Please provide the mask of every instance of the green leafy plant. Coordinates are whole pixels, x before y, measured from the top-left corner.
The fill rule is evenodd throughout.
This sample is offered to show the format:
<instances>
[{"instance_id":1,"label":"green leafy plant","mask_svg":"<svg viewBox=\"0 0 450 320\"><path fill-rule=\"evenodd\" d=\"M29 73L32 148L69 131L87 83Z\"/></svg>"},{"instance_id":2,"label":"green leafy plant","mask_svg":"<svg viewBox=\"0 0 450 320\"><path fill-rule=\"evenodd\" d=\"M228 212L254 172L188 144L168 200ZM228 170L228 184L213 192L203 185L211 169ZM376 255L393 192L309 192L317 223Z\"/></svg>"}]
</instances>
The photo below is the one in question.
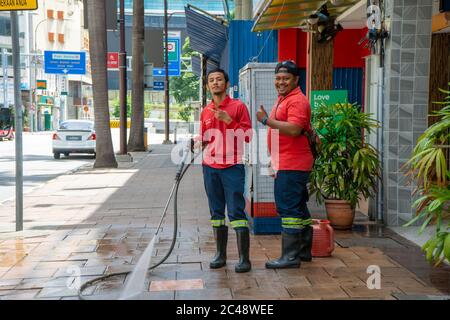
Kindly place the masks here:
<instances>
[{"instance_id":1,"label":"green leafy plant","mask_svg":"<svg viewBox=\"0 0 450 320\"><path fill-rule=\"evenodd\" d=\"M178 112L178 117L183 120L183 121L188 122L191 120L192 113L194 109L191 105L189 105L185 107L181 107Z\"/></svg>"},{"instance_id":2,"label":"green leafy plant","mask_svg":"<svg viewBox=\"0 0 450 320\"><path fill-rule=\"evenodd\" d=\"M450 170L448 162L445 156L446 152L450 147L449 143L450 137L450 91L440 90L448 95L444 102L440 102L444 107L432 115L440 118L440 120L428 128L418 140L416 147L414 148L412 157L406 164L404 169L411 182L417 185L414 192L419 198L414 202L413 207L416 208L416 216L404 226L410 226L416 223L422 222L422 226L419 230L419 235L433 222L436 226L435 232L431 238L423 245L422 249L426 254L426 259L437 266L445 260L450 261L450 221L447 220L450 216Z\"/></svg>"},{"instance_id":3,"label":"green leafy plant","mask_svg":"<svg viewBox=\"0 0 450 320\"><path fill-rule=\"evenodd\" d=\"M313 124L321 140L320 151L311 174L311 192L316 195L317 202L322 203L324 199L335 200L347 200L354 209L361 197L368 198L374 195L380 174L380 164L377 150L363 139L363 132L369 133L379 127L379 123L368 114L364 113L355 105L343 103L329 105L321 104L313 110Z\"/></svg>"},{"instance_id":4,"label":"green leafy plant","mask_svg":"<svg viewBox=\"0 0 450 320\"><path fill-rule=\"evenodd\" d=\"M116 99L114 99L111 103L113 107L113 109L112 116L115 118L120 118L120 102L118 98ZM127 118L131 117L131 101L130 97L127 97Z\"/></svg>"}]
</instances>

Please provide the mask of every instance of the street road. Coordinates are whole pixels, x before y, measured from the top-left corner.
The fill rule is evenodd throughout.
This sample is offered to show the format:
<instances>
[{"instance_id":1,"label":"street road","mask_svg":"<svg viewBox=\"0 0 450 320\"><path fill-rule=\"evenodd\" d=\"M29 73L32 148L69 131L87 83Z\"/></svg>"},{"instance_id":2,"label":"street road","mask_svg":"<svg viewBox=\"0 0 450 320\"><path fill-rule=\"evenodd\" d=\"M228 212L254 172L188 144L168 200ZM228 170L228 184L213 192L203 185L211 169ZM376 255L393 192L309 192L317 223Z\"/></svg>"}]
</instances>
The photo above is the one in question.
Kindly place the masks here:
<instances>
[{"instance_id":1,"label":"street road","mask_svg":"<svg viewBox=\"0 0 450 320\"><path fill-rule=\"evenodd\" d=\"M94 161L93 155L70 155L69 159L62 155L60 160L53 159L52 146L52 132L43 132L38 134L24 133L23 138L24 174L24 193L28 192L32 189L64 173L77 168L83 165ZM8 199L15 197L15 141L0 141L0 203Z\"/></svg>"},{"instance_id":2,"label":"street road","mask_svg":"<svg viewBox=\"0 0 450 320\"><path fill-rule=\"evenodd\" d=\"M76 169L85 164L92 164L95 160L92 155L72 154L68 158L61 154L61 159L57 160L53 159L52 146L52 136L53 132L46 132L32 133L24 132L23 137L24 169L24 193L28 192L33 189L60 175L72 170ZM15 197L15 141L0 141L0 204L4 201ZM118 153L120 149L120 129L111 129L114 151ZM148 144L160 144L164 139L164 135L153 133L149 134ZM185 135L179 135L182 139Z\"/></svg>"}]
</instances>

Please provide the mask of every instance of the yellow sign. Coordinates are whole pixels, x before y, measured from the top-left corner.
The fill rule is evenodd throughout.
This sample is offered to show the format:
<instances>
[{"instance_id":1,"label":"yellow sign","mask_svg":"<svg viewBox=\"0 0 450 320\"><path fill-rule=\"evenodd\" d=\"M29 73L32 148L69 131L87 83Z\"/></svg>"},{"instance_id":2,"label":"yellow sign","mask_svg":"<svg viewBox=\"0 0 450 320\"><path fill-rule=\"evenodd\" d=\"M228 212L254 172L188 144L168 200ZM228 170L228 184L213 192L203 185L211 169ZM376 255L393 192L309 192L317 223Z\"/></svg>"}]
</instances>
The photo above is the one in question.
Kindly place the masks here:
<instances>
[{"instance_id":1,"label":"yellow sign","mask_svg":"<svg viewBox=\"0 0 450 320\"><path fill-rule=\"evenodd\" d=\"M37 0L0 0L0 11L10 11L29 10L35 10L39 7L38 6Z\"/></svg>"}]
</instances>

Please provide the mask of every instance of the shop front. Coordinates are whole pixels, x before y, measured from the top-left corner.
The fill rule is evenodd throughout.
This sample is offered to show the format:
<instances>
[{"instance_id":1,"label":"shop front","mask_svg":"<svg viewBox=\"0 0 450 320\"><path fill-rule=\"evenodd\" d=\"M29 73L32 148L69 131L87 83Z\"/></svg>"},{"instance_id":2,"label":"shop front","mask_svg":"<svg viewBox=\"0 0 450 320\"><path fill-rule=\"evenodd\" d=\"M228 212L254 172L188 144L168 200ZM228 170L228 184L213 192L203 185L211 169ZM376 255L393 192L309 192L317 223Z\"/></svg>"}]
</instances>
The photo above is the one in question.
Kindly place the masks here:
<instances>
[{"instance_id":1,"label":"shop front","mask_svg":"<svg viewBox=\"0 0 450 320\"><path fill-rule=\"evenodd\" d=\"M448 89L449 78L449 49L448 20L442 24L442 16L449 17L445 12L439 12L440 2L431 0L417 1L398 0L386 1L352 1L348 0L334 1L305 1L261 0L255 12L253 31L279 30L278 60L294 60L303 70L302 88L309 97L313 91L330 90L347 90L349 101L362 107L365 112L374 114L382 126L379 130L366 138L380 151L383 168L383 179L376 199L372 199L368 211L371 218L392 226L402 225L411 219L416 211L411 207L415 199L412 186L408 184L402 168L410 157L417 140L430 125L428 114L440 106L431 103L443 99L438 88Z\"/></svg>"}]
</instances>

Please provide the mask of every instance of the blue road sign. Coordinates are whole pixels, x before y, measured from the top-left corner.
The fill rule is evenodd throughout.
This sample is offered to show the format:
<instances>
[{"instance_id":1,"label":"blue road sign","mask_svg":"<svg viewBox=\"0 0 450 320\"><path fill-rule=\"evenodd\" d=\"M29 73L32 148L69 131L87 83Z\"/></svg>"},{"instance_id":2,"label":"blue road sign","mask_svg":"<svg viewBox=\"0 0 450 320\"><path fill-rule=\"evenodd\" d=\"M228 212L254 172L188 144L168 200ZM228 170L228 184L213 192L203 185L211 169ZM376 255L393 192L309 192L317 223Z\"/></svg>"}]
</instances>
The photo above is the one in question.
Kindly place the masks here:
<instances>
[{"instance_id":1,"label":"blue road sign","mask_svg":"<svg viewBox=\"0 0 450 320\"><path fill-rule=\"evenodd\" d=\"M165 87L164 81L154 81L153 84L153 90L156 91L163 91Z\"/></svg>"},{"instance_id":2,"label":"blue road sign","mask_svg":"<svg viewBox=\"0 0 450 320\"><path fill-rule=\"evenodd\" d=\"M169 51L168 58L169 62L168 64L169 70L169 76L181 76L181 55L180 42L180 38L168 38ZM165 77L165 68L153 68L153 77Z\"/></svg>"},{"instance_id":3,"label":"blue road sign","mask_svg":"<svg viewBox=\"0 0 450 320\"><path fill-rule=\"evenodd\" d=\"M45 73L50 74L69 74L86 75L86 52L56 51L44 51L44 61Z\"/></svg>"}]
</instances>

